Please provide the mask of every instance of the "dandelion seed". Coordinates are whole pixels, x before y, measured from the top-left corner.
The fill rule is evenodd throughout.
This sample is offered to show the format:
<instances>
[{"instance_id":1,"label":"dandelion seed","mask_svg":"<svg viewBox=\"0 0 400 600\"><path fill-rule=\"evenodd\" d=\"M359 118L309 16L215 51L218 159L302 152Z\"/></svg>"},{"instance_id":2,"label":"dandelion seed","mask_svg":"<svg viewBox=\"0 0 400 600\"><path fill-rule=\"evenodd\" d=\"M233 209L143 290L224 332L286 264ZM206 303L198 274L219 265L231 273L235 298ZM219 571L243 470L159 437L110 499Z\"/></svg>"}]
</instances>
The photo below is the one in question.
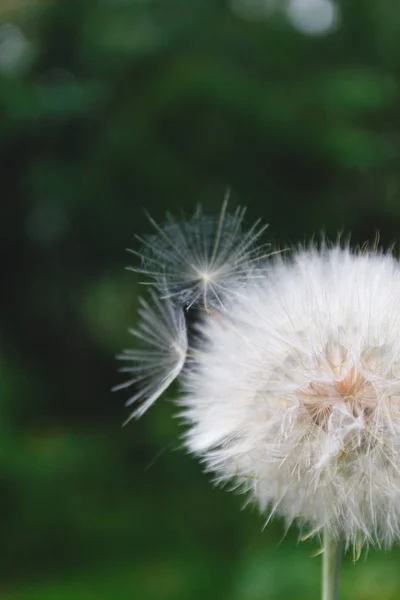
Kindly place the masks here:
<instances>
[{"instance_id":1,"label":"dandelion seed","mask_svg":"<svg viewBox=\"0 0 400 600\"><path fill-rule=\"evenodd\" d=\"M238 208L232 215L227 213L227 197L224 202L218 219L206 217L199 207L193 217L187 221L177 222L170 214L164 227L159 226L152 218L148 217L158 234L139 238L143 246L140 256L142 260L142 267L131 269L149 277L163 297L169 297L188 308L194 305L201 306L208 310L220 309L231 292L258 275L257 268L265 254L266 245L260 244L260 238L268 225L261 225L258 219L247 232L243 232L245 209Z\"/></svg>"},{"instance_id":2,"label":"dandelion seed","mask_svg":"<svg viewBox=\"0 0 400 600\"><path fill-rule=\"evenodd\" d=\"M132 364L119 370L130 374L129 379L113 388L113 392L134 386L137 391L127 402L127 407L137 402L140 406L131 414L127 421L135 417L140 417L159 397L169 386L179 374L182 369L186 359L187 347L187 339L185 318L182 310L172 304L171 300L159 300L154 292L152 294L153 306L143 299L140 300L141 307L139 313L141 320L137 329L128 330L142 346L137 349L127 349L117 358Z\"/></svg>"}]
</instances>

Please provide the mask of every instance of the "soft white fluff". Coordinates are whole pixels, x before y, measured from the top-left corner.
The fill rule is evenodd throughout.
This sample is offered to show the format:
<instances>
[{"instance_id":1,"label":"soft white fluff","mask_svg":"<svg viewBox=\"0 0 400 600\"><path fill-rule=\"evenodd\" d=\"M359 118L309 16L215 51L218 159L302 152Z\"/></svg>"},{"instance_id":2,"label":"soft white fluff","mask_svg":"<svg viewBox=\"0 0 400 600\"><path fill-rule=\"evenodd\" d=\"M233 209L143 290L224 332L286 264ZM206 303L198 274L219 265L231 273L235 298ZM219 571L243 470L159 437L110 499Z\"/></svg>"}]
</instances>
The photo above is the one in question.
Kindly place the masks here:
<instances>
[{"instance_id":1,"label":"soft white fluff","mask_svg":"<svg viewBox=\"0 0 400 600\"><path fill-rule=\"evenodd\" d=\"M128 403L140 403L133 415L141 416L179 374L183 373L182 413L189 426L186 439L188 449L200 457L217 480L246 491L269 518L276 513L284 516L289 524L294 520L316 532L325 527L358 553L363 545L389 546L400 537L400 266L394 257L374 251L353 252L340 246L302 249L273 258L263 257L258 242L263 229L258 222L246 232L242 231L244 210L228 215L225 202L218 220L205 218L199 210L190 221L179 223L170 218L163 229L155 224L159 234L145 239L142 271L155 285L152 306L143 302L139 329L132 332L146 346L124 353L131 379L120 387L134 386L134 394ZM183 310L196 305L189 329L190 345Z\"/></svg>"},{"instance_id":2,"label":"soft white fluff","mask_svg":"<svg viewBox=\"0 0 400 600\"><path fill-rule=\"evenodd\" d=\"M243 285L259 273L254 269L265 256L265 246L259 244L259 238L267 227L257 220L246 232L243 227L246 209L239 207L232 215L227 212L227 197L217 219L204 215L199 206L192 218L178 222L169 214L163 228L149 218L157 233L143 238L137 236L143 245L139 255L143 265L133 270L150 278L163 298L170 298L187 309L193 306L203 307L209 310L222 308L225 296L235 287Z\"/></svg>"},{"instance_id":3,"label":"soft white fluff","mask_svg":"<svg viewBox=\"0 0 400 600\"><path fill-rule=\"evenodd\" d=\"M224 303L225 309L205 317L202 324L202 334L184 378L183 413L190 427L187 437L188 449L200 456L219 481L232 480L248 492L268 515L280 513L289 523L296 519L316 531L325 526L349 545L375 544L389 546L400 536L400 268L396 259L375 252L353 254L346 248L297 251L291 260L276 259L262 277Z\"/></svg>"},{"instance_id":4,"label":"soft white fluff","mask_svg":"<svg viewBox=\"0 0 400 600\"><path fill-rule=\"evenodd\" d=\"M140 320L137 329L130 329L129 333L135 337L138 344L138 348L125 350L117 358L128 363L128 366L121 368L120 372L129 373L129 379L114 387L113 391L134 387L134 393L126 403L126 406L138 405L126 421L142 416L176 378L184 366L188 345L185 319L182 309L174 305L168 300L159 299L152 291L152 305L141 297L139 313Z\"/></svg>"}]
</instances>

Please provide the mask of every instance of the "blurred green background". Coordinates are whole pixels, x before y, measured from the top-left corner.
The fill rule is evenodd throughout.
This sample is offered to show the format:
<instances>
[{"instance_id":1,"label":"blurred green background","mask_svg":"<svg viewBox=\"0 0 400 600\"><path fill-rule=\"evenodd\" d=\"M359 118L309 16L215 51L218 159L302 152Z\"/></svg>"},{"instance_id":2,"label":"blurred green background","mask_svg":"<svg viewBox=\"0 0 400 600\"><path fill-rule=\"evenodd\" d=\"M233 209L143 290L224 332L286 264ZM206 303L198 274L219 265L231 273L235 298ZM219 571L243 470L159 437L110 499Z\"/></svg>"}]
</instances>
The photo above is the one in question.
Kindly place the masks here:
<instances>
[{"instance_id":1,"label":"blurred green background","mask_svg":"<svg viewBox=\"0 0 400 600\"><path fill-rule=\"evenodd\" d=\"M157 0L55 0L51 3L19 0L0 1L0 117L1 247L2 271L0 359L0 597L9 600L136 600L277 600L318 597L320 558L311 558L319 543L299 543L296 530L285 534L279 519L263 530L264 519L253 509L242 510L245 498L213 488L199 465L181 450L181 430L170 397L161 401L139 421L120 427L128 414L123 405L129 394L110 394L110 388L121 381L114 355L134 342L125 331L135 323L139 282L122 267L132 263L124 248L137 246L133 234L151 232L142 207L161 222L166 211L191 213L200 201L207 212L218 213L226 188L232 188L232 204L248 204L248 222L261 215L269 223L268 238L281 244L307 239L316 230L335 236L338 231L351 232L354 243L374 238L378 229L384 247L400 238L400 7L397 0ZM393 600L400 597L400 552L396 550L389 554L374 552L354 566L347 557L344 564L342 598Z\"/></svg>"}]
</instances>

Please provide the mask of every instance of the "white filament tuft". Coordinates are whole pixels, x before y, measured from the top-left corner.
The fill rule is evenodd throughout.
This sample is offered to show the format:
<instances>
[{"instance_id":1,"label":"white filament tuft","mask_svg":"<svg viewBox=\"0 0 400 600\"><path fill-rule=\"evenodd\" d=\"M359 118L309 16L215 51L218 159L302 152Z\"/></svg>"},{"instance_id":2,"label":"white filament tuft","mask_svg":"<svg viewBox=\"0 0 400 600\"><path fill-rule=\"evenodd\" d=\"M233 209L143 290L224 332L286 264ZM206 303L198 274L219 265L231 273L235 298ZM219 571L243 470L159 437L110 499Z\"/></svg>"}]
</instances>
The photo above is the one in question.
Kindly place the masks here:
<instances>
[{"instance_id":1,"label":"white filament tuft","mask_svg":"<svg viewBox=\"0 0 400 600\"><path fill-rule=\"evenodd\" d=\"M375 545L388 547L400 537L400 266L394 257L373 252L355 253L339 248L299 251L292 260L277 259L256 286L250 286L225 306L225 310L203 321L201 343L193 352L193 368L187 370L184 377L183 416L190 427L187 436L187 449L204 459L207 470L215 473L218 482L232 482L250 495L268 515L282 514L289 524L295 520L316 532L326 527L334 539L343 539L348 546Z\"/></svg>"},{"instance_id":2,"label":"white filament tuft","mask_svg":"<svg viewBox=\"0 0 400 600\"><path fill-rule=\"evenodd\" d=\"M133 417L139 418L159 397L169 386L179 374L185 363L187 351L187 340L186 325L183 311L169 300L160 300L153 291L152 294L153 305L140 298L141 307L139 313L141 319L137 329L130 329L129 331L141 345L138 349L126 349L118 358L132 364L119 370L130 374L130 378L112 389L116 391L133 386L138 391L126 402L127 407L137 402L140 406L131 413L126 422L130 421Z\"/></svg>"},{"instance_id":3,"label":"white filament tuft","mask_svg":"<svg viewBox=\"0 0 400 600\"><path fill-rule=\"evenodd\" d=\"M221 482L244 491L270 519L274 513L308 527L312 535L324 529L333 538L353 547L357 556L363 545L390 547L400 536L400 264L392 255L372 250L352 251L347 247L336 246L294 250L291 257L262 254L258 242L265 228L256 223L245 233L241 230L245 211L240 208L231 216L226 213L226 200L217 221L208 219L198 210L193 218L181 224L170 218L163 229L153 222L159 234L144 239L143 266L139 271L151 278L153 306L142 300L141 323L133 333L147 348L127 351L120 357L134 363L126 369L133 377L117 388L136 386L136 391L127 404L140 403L131 417L143 414L178 375L183 374L182 415L188 426L186 445ZM192 312L195 322L187 334L184 310L194 306L205 309Z\"/></svg>"},{"instance_id":4,"label":"white filament tuft","mask_svg":"<svg viewBox=\"0 0 400 600\"><path fill-rule=\"evenodd\" d=\"M257 266L265 256L265 245L259 244L260 238L267 226L257 221L244 233L243 228L245 209L239 208L232 214L227 213L227 197L224 202L218 220L204 215L199 207L192 218L178 223L170 214L164 227L159 226L150 216L149 219L158 234L138 239L143 243L140 255L143 267L131 269L150 278L163 297L168 297L188 308L198 306L208 309L220 309L223 305L226 297L250 279L258 276Z\"/></svg>"}]
</instances>

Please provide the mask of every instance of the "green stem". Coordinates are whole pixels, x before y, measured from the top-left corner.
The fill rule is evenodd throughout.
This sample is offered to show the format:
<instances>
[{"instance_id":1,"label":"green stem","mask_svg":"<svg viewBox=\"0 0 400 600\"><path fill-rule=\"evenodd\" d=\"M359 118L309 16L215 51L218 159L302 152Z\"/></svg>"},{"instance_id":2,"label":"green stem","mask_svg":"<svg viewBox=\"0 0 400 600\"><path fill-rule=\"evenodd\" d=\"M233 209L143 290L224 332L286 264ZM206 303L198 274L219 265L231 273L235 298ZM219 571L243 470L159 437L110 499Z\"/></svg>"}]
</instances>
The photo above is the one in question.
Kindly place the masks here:
<instances>
[{"instance_id":1,"label":"green stem","mask_svg":"<svg viewBox=\"0 0 400 600\"><path fill-rule=\"evenodd\" d=\"M339 541L332 539L326 527L324 533L324 546L322 570L322 600L338 600L339 596L339 586L342 550L342 546Z\"/></svg>"}]
</instances>

